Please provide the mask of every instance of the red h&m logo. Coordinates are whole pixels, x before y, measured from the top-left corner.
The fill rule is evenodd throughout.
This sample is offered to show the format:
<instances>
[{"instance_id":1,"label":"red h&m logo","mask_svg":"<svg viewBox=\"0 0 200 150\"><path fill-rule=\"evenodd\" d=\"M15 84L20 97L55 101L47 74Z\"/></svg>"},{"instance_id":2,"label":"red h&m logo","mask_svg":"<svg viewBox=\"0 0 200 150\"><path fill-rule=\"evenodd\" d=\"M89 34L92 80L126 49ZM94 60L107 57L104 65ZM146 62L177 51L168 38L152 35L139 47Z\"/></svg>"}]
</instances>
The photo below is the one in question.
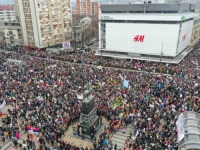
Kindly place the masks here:
<instances>
[{"instance_id":1,"label":"red h&m logo","mask_svg":"<svg viewBox=\"0 0 200 150\"><path fill-rule=\"evenodd\" d=\"M182 38L182 40L183 42L186 38L186 34L184 34Z\"/></svg>"},{"instance_id":2,"label":"red h&m logo","mask_svg":"<svg viewBox=\"0 0 200 150\"><path fill-rule=\"evenodd\" d=\"M143 42L144 41L144 37L146 36L142 35L136 35L133 40L135 42Z\"/></svg>"}]
</instances>

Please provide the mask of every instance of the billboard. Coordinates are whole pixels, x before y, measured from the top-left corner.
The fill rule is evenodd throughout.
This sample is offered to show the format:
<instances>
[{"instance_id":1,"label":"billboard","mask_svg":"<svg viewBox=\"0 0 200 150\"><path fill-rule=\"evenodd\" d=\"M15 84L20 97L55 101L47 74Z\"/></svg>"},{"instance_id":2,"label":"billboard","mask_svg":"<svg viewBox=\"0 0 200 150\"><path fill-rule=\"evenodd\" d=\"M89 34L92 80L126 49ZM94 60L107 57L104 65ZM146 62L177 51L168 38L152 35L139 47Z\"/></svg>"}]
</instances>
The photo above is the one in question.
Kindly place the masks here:
<instances>
[{"instance_id":1,"label":"billboard","mask_svg":"<svg viewBox=\"0 0 200 150\"><path fill-rule=\"evenodd\" d=\"M177 121L176 120L177 134L177 141L180 142L184 137L184 127L183 114L180 114Z\"/></svg>"},{"instance_id":2,"label":"billboard","mask_svg":"<svg viewBox=\"0 0 200 150\"><path fill-rule=\"evenodd\" d=\"M62 43L63 49L67 49L71 48L70 41L66 41Z\"/></svg>"},{"instance_id":3,"label":"billboard","mask_svg":"<svg viewBox=\"0 0 200 150\"><path fill-rule=\"evenodd\" d=\"M143 23L145 24L137 23L139 24L125 23L106 23L106 49L112 51L126 52L130 53L156 55L161 55L161 50L163 53L163 55L170 56L176 56L177 50L177 45L179 37L179 34L180 24L149 24ZM190 41L186 40L184 41L185 45L189 45ZM189 35L190 30L183 31ZM162 42L163 44L163 49L162 46Z\"/></svg>"}]
</instances>

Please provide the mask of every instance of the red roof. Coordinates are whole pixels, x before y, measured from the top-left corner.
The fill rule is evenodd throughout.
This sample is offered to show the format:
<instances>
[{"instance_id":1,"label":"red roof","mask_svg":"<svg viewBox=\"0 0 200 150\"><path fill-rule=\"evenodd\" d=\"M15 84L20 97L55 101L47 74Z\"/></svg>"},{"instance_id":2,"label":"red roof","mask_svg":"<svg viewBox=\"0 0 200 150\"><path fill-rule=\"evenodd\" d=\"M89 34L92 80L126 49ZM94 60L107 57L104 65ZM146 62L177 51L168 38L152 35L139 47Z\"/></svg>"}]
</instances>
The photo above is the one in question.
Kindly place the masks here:
<instances>
[{"instance_id":1,"label":"red roof","mask_svg":"<svg viewBox=\"0 0 200 150\"><path fill-rule=\"evenodd\" d=\"M11 5L0 5L0 11L5 10L14 10L13 6Z\"/></svg>"}]
</instances>

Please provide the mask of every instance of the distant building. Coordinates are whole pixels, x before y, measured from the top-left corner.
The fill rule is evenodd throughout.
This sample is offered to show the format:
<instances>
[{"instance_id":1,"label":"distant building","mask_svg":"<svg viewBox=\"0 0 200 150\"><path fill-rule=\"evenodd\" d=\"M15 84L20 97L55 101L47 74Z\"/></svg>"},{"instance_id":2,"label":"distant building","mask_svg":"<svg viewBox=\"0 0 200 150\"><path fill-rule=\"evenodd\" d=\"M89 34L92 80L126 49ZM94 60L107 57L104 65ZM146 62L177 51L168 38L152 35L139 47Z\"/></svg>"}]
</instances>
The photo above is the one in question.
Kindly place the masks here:
<instances>
[{"instance_id":1,"label":"distant building","mask_svg":"<svg viewBox=\"0 0 200 150\"><path fill-rule=\"evenodd\" d=\"M200 16L198 16L194 18L194 21L192 31L192 35L191 39L190 46L193 47L198 43L199 43L200 37Z\"/></svg>"},{"instance_id":2,"label":"distant building","mask_svg":"<svg viewBox=\"0 0 200 150\"><path fill-rule=\"evenodd\" d=\"M48 46L60 44L65 41L69 39L71 35L72 15L70 0L56 0L52 1L42 0L16 0L16 1L18 8L21 24L21 25L23 32L24 44L26 45L30 45L35 46L41 48L48 47Z\"/></svg>"},{"instance_id":3,"label":"distant building","mask_svg":"<svg viewBox=\"0 0 200 150\"><path fill-rule=\"evenodd\" d=\"M82 17L89 16L98 16L99 14L99 3L97 2L91 2L91 0L76 0L76 8L77 18L81 19L80 18Z\"/></svg>"},{"instance_id":4,"label":"distant building","mask_svg":"<svg viewBox=\"0 0 200 150\"><path fill-rule=\"evenodd\" d=\"M13 5L0 5L0 20L7 21L15 21L16 19L16 17L14 7Z\"/></svg>"},{"instance_id":5,"label":"distant building","mask_svg":"<svg viewBox=\"0 0 200 150\"><path fill-rule=\"evenodd\" d=\"M9 46L10 45L19 45L23 44L22 30L21 29L20 22L2 21L0 21L0 43L1 47L3 45Z\"/></svg>"},{"instance_id":6,"label":"distant building","mask_svg":"<svg viewBox=\"0 0 200 150\"><path fill-rule=\"evenodd\" d=\"M97 2L92 2L91 5L91 9L92 7L91 12L91 16L98 16L99 14L99 3Z\"/></svg>"},{"instance_id":7,"label":"distant building","mask_svg":"<svg viewBox=\"0 0 200 150\"><path fill-rule=\"evenodd\" d=\"M91 1L89 0L76 0L76 5L77 13L77 17L80 18L82 16L91 16Z\"/></svg>"}]
</instances>

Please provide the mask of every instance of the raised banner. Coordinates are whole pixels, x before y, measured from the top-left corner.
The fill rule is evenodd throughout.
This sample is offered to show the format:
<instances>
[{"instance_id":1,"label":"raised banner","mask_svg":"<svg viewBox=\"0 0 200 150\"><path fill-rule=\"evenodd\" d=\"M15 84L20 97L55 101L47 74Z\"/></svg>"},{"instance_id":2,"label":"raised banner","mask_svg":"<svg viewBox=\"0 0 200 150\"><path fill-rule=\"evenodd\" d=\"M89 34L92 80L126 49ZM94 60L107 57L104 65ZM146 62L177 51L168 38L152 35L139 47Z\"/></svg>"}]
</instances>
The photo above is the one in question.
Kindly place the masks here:
<instances>
[{"instance_id":1,"label":"raised banner","mask_svg":"<svg viewBox=\"0 0 200 150\"><path fill-rule=\"evenodd\" d=\"M2 104L0 106L0 110L1 110L5 107L6 103L5 99Z\"/></svg>"},{"instance_id":2,"label":"raised banner","mask_svg":"<svg viewBox=\"0 0 200 150\"><path fill-rule=\"evenodd\" d=\"M179 143L184 137L184 127L183 114L180 114L177 121L176 120L177 134L177 139Z\"/></svg>"},{"instance_id":3,"label":"raised banner","mask_svg":"<svg viewBox=\"0 0 200 150\"><path fill-rule=\"evenodd\" d=\"M62 43L63 49L67 49L71 47L70 42L71 41L66 41Z\"/></svg>"}]
</instances>

